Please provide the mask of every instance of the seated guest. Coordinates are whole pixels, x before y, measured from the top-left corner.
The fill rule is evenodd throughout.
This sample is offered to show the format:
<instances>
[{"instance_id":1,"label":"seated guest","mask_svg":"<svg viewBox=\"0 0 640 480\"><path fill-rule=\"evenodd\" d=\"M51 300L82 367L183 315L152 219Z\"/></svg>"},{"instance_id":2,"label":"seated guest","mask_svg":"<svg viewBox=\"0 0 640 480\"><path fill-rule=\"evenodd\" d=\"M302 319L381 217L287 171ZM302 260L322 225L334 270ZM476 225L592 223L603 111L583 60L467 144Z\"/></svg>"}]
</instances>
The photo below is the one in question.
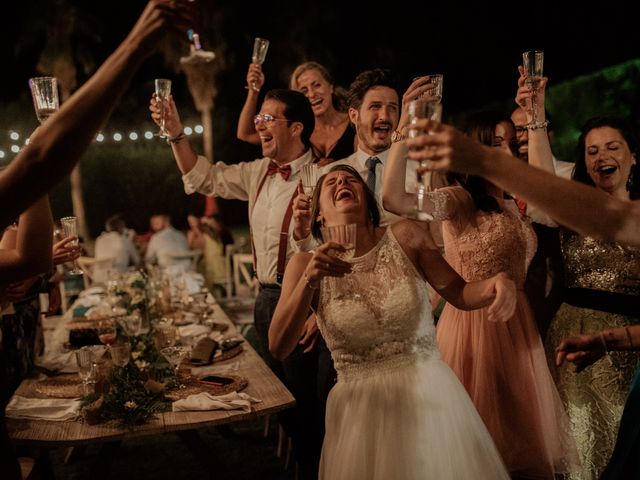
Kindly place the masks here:
<instances>
[{"instance_id":1,"label":"seated guest","mask_svg":"<svg viewBox=\"0 0 640 480\"><path fill-rule=\"evenodd\" d=\"M96 239L95 246L95 259L113 258L113 267L117 272L121 273L125 272L130 265L137 265L140 261L140 257L131 239L127 234L125 222L120 215L113 215L106 220L105 227L105 231Z\"/></svg>"},{"instance_id":2,"label":"seated guest","mask_svg":"<svg viewBox=\"0 0 640 480\"><path fill-rule=\"evenodd\" d=\"M156 231L152 236L149 242L145 256L145 262L153 264L157 264L162 267L168 266L169 262L168 255L188 251L188 245L186 235L173 227L169 216L163 214L152 217L151 225L153 230Z\"/></svg>"}]
</instances>

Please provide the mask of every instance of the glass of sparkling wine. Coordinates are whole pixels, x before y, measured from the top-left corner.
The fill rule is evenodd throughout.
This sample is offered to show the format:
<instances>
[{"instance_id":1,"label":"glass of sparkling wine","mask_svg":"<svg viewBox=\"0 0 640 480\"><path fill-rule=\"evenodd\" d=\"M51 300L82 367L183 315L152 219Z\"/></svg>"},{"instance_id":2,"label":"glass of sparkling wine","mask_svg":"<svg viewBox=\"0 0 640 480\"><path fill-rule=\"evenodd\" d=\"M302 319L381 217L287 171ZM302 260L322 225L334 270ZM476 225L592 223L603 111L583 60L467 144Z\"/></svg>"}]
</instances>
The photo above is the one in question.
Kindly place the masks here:
<instances>
[{"instance_id":1,"label":"glass of sparkling wine","mask_svg":"<svg viewBox=\"0 0 640 480\"><path fill-rule=\"evenodd\" d=\"M252 56L252 63L262 65L265 60L269 45L269 40L257 37L255 37L254 44ZM259 91L254 82L252 84L252 89L255 91Z\"/></svg>"},{"instance_id":2,"label":"glass of sparkling wine","mask_svg":"<svg viewBox=\"0 0 640 480\"><path fill-rule=\"evenodd\" d=\"M35 110L38 119L41 124L59 110L59 101L57 85L57 81L55 77L35 77L28 80L31 92Z\"/></svg>"},{"instance_id":3,"label":"glass of sparkling wine","mask_svg":"<svg viewBox=\"0 0 640 480\"><path fill-rule=\"evenodd\" d=\"M95 384L95 378L97 367L97 361L93 352L85 346L75 352L76 361L78 368L78 374L82 381L83 385L84 394L89 395L89 385L93 383Z\"/></svg>"},{"instance_id":4,"label":"glass of sparkling wine","mask_svg":"<svg viewBox=\"0 0 640 480\"><path fill-rule=\"evenodd\" d=\"M538 124L537 91L539 85L543 78L544 51L534 50L532 51L527 51L523 53L523 65L525 73L525 84L529 86L531 90L531 105L532 125Z\"/></svg>"},{"instance_id":5,"label":"glass of sparkling wine","mask_svg":"<svg viewBox=\"0 0 640 480\"><path fill-rule=\"evenodd\" d=\"M334 242L340 244L345 248L345 252L332 252L336 257L342 260L347 260L353 257L355 252L356 232L356 224L345 224L347 225L326 226L321 228L322 237L325 242Z\"/></svg>"},{"instance_id":6,"label":"glass of sparkling wine","mask_svg":"<svg viewBox=\"0 0 640 480\"><path fill-rule=\"evenodd\" d=\"M155 92L156 100L160 106L161 121L160 122L160 131L154 135L164 138L168 138L168 133L165 127L165 105L168 100L171 93L171 80L167 79L155 79Z\"/></svg>"},{"instance_id":7,"label":"glass of sparkling wine","mask_svg":"<svg viewBox=\"0 0 640 480\"><path fill-rule=\"evenodd\" d=\"M304 191L305 194L310 197L312 196L318 179L318 169L317 165L312 163L308 163L302 167L301 172L301 178Z\"/></svg>"},{"instance_id":8,"label":"glass of sparkling wine","mask_svg":"<svg viewBox=\"0 0 640 480\"><path fill-rule=\"evenodd\" d=\"M78 239L78 233L77 218L74 216L70 216L68 217L64 217L60 219L61 226L65 237L75 237L75 239L68 244L71 246L76 246L79 244ZM82 275L83 271L79 268L75 260L73 262L73 267L68 273L71 275Z\"/></svg>"}]
</instances>

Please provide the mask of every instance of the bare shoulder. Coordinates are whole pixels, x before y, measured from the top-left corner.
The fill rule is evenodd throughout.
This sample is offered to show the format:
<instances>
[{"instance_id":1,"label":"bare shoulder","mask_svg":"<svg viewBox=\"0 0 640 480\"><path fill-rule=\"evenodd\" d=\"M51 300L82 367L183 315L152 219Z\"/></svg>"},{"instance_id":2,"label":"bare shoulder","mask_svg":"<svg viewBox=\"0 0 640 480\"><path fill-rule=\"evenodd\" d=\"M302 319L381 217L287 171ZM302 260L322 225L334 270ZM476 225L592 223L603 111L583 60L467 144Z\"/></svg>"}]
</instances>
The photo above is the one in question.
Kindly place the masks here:
<instances>
[{"instance_id":1,"label":"bare shoulder","mask_svg":"<svg viewBox=\"0 0 640 480\"><path fill-rule=\"evenodd\" d=\"M390 227L396 238L405 250L438 250L428 227L428 223L409 220L402 220L395 223Z\"/></svg>"}]
</instances>

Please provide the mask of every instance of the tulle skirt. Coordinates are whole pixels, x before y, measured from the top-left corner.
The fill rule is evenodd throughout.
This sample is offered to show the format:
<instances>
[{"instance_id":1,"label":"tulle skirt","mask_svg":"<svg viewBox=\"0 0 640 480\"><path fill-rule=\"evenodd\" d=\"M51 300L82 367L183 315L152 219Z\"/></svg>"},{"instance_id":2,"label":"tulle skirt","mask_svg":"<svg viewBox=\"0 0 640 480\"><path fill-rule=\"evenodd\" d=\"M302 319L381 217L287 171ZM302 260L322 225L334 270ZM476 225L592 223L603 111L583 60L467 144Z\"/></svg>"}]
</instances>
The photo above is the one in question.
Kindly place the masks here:
<instances>
[{"instance_id":1,"label":"tulle skirt","mask_svg":"<svg viewBox=\"0 0 640 480\"><path fill-rule=\"evenodd\" d=\"M508 479L504 465L494 444L466 392L452 371L435 355L428 357L414 355L407 361L393 367L370 368L368 374L339 379L329 395L326 418L326 432L323 446L319 478L324 480L455 479Z\"/></svg>"},{"instance_id":2,"label":"tulle skirt","mask_svg":"<svg viewBox=\"0 0 640 480\"><path fill-rule=\"evenodd\" d=\"M505 323L488 321L486 308L472 311L461 311L448 304L441 315L437 328L437 339L442 358L454 371L466 389L500 452L510 474L526 478L553 479L555 474L573 472L578 462L574 443L569 434L569 423L548 367L542 343L524 293L519 291L515 316Z\"/></svg>"}]
</instances>

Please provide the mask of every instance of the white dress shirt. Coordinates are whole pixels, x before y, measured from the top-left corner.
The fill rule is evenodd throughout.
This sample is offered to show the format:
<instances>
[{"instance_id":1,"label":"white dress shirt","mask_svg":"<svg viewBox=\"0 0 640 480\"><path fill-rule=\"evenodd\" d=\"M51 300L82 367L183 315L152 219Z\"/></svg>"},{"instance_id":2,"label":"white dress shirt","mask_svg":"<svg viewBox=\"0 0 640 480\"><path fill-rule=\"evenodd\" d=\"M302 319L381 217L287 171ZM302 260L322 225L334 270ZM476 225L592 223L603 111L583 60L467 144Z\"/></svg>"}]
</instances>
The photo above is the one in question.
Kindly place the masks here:
<instances>
[{"instance_id":1,"label":"white dress shirt","mask_svg":"<svg viewBox=\"0 0 640 480\"><path fill-rule=\"evenodd\" d=\"M291 174L286 182L279 173L267 177L256 201L256 196L260 183L265 176L271 159L267 157L250 162L228 165L221 162L212 165L205 157L199 156L195 167L182 177L186 193L190 194L196 191L209 196L215 195L223 198L249 201L249 217L256 260L257 277L260 283L277 283L277 263L281 228L286 210L300 180L300 170L302 166L313 161L312 151L308 150L305 154L288 164L291 168ZM294 252L289 242L287 242L287 261ZM289 227L290 236L293 229L293 219Z\"/></svg>"},{"instance_id":2,"label":"white dress shirt","mask_svg":"<svg viewBox=\"0 0 640 480\"><path fill-rule=\"evenodd\" d=\"M532 204L527 204L526 212L526 216L530 218L532 222L542 224L551 227L558 227L558 225L545 213L534 205ZM574 167L574 163L557 160L555 157L552 156L555 173L556 176L567 179L571 179L572 174Z\"/></svg>"},{"instance_id":3,"label":"white dress shirt","mask_svg":"<svg viewBox=\"0 0 640 480\"><path fill-rule=\"evenodd\" d=\"M127 236L114 231L110 232L104 232L96 239L95 246L95 259L114 258L113 266L119 273L124 273L130 264L137 265L141 259L132 241L128 236Z\"/></svg>"},{"instance_id":4,"label":"white dress shirt","mask_svg":"<svg viewBox=\"0 0 640 480\"><path fill-rule=\"evenodd\" d=\"M182 253L189 251L186 235L170 226L154 234L150 239L145 256L145 260L149 263L157 263L160 267L167 267L171 261L166 257L171 254Z\"/></svg>"}]
</instances>

